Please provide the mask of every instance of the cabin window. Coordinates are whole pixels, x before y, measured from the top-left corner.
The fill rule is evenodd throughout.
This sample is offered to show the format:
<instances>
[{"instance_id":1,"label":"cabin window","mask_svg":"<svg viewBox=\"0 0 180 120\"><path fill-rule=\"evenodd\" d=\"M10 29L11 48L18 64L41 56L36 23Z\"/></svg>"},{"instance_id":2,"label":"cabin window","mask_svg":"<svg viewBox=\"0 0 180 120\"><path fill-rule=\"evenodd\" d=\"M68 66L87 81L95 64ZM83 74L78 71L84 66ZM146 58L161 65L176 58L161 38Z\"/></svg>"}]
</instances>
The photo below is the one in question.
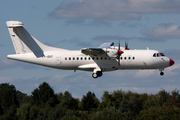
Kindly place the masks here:
<instances>
[{"instance_id":1,"label":"cabin window","mask_svg":"<svg viewBox=\"0 0 180 120\"><path fill-rule=\"evenodd\" d=\"M67 57L65 57L65 60L67 60Z\"/></svg>"},{"instance_id":2,"label":"cabin window","mask_svg":"<svg viewBox=\"0 0 180 120\"><path fill-rule=\"evenodd\" d=\"M90 56L89 59L90 60L91 60Z\"/></svg>"},{"instance_id":3,"label":"cabin window","mask_svg":"<svg viewBox=\"0 0 180 120\"><path fill-rule=\"evenodd\" d=\"M101 59L102 60L103 60L102 56Z\"/></svg>"},{"instance_id":4,"label":"cabin window","mask_svg":"<svg viewBox=\"0 0 180 120\"><path fill-rule=\"evenodd\" d=\"M106 56L104 59L107 60Z\"/></svg>"},{"instance_id":5,"label":"cabin window","mask_svg":"<svg viewBox=\"0 0 180 120\"><path fill-rule=\"evenodd\" d=\"M79 60L79 57L77 57L77 60Z\"/></svg>"},{"instance_id":6,"label":"cabin window","mask_svg":"<svg viewBox=\"0 0 180 120\"><path fill-rule=\"evenodd\" d=\"M124 57L119 58L122 60L123 58Z\"/></svg>"},{"instance_id":7,"label":"cabin window","mask_svg":"<svg viewBox=\"0 0 180 120\"><path fill-rule=\"evenodd\" d=\"M86 57L83 59L86 60Z\"/></svg>"},{"instance_id":8,"label":"cabin window","mask_svg":"<svg viewBox=\"0 0 180 120\"><path fill-rule=\"evenodd\" d=\"M136 57L133 57L133 61L135 58Z\"/></svg>"},{"instance_id":9,"label":"cabin window","mask_svg":"<svg viewBox=\"0 0 180 120\"><path fill-rule=\"evenodd\" d=\"M91 58L94 60L94 57Z\"/></svg>"},{"instance_id":10,"label":"cabin window","mask_svg":"<svg viewBox=\"0 0 180 120\"><path fill-rule=\"evenodd\" d=\"M74 56L73 59L74 60L75 60Z\"/></svg>"},{"instance_id":11,"label":"cabin window","mask_svg":"<svg viewBox=\"0 0 180 120\"><path fill-rule=\"evenodd\" d=\"M71 57L69 57L69 60L71 60Z\"/></svg>"},{"instance_id":12,"label":"cabin window","mask_svg":"<svg viewBox=\"0 0 180 120\"><path fill-rule=\"evenodd\" d=\"M126 57L124 57L124 60L126 60Z\"/></svg>"},{"instance_id":13,"label":"cabin window","mask_svg":"<svg viewBox=\"0 0 180 120\"><path fill-rule=\"evenodd\" d=\"M131 58L132 57L129 57L129 61Z\"/></svg>"},{"instance_id":14,"label":"cabin window","mask_svg":"<svg viewBox=\"0 0 180 120\"><path fill-rule=\"evenodd\" d=\"M82 60L83 60L82 56L81 59Z\"/></svg>"}]
</instances>

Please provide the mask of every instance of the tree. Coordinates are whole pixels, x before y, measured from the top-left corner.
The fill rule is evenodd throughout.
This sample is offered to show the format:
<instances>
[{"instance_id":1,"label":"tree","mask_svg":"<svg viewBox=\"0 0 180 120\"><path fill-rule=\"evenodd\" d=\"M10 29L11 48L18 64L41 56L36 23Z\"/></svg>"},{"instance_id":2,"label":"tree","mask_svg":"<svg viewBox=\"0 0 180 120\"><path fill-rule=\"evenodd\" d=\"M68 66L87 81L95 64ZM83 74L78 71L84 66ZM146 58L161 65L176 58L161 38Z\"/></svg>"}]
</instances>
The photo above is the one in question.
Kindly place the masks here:
<instances>
[{"instance_id":1,"label":"tree","mask_svg":"<svg viewBox=\"0 0 180 120\"><path fill-rule=\"evenodd\" d=\"M134 93L130 91L129 91L125 94L124 98L126 99L122 99L126 101L128 109L126 110L129 112L125 113L128 115L129 119L135 119L136 115L140 113L139 112L143 109L143 101L144 100L140 99L140 95L136 93Z\"/></svg>"},{"instance_id":2,"label":"tree","mask_svg":"<svg viewBox=\"0 0 180 120\"><path fill-rule=\"evenodd\" d=\"M7 112L12 105L15 105L17 108L19 105L17 100L16 91L16 87L15 89L14 85L10 85L7 83L2 83L4 84L0 84L0 105L4 111L5 112Z\"/></svg>"},{"instance_id":3,"label":"tree","mask_svg":"<svg viewBox=\"0 0 180 120\"><path fill-rule=\"evenodd\" d=\"M87 110L87 111L91 109L89 108L97 108L99 104L99 101L96 97L94 93L92 93L89 91L85 97L83 94L82 102L82 106L83 110Z\"/></svg>"},{"instance_id":4,"label":"tree","mask_svg":"<svg viewBox=\"0 0 180 120\"><path fill-rule=\"evenodd\" d=\"M118 91L114 91L112 94L112 100L110 101L112 101L111 105L115 107L116 109L119 108L120 105L122 101L125 94L126 93L121 90L116 90Z\"/></svg>"},{"instance_id":5,"label":"tree","mask_svg":"<svg viewBox=\"0 0 180 120\"><path fill-rule=\"evenodd\" d=\"M147 109L142 110L140 113L140 114L137 115L136 119L139 120L155 120L153 119L160 120L179 120L180 118L180 108L174 107L169 108L171 107L160 107L154 106L156 107L151 107Z\"/></svg>"},{"instance_id":6,"label":"tree","mask_svg":"<svg viewBox=\"0 0 180 120\"><path fill-rule=\"evenodd\" d=\"M30 112L30 106L32 106L28 103L21 105L21 107L17 109L17 115L19 120L28 120L29 118L29 112L30 114L29 110Z\"/></svg>"},{"instance_id":7,"label":"tree","mask_svg":"<svg viewBox=\"0 0 180 120\"><path fill-rule=\"evenodd\" d=\"M107 107L111 106L112 102L111 104L112 100L112 96L111 93L110 95L108 91L104 91L104 93L102 99L101 97L102 101L99 105L98 108L102 110L103 109Z\"/></svg>"},{"instance_id":8,"label":"tree","mask_svg":"<svg viewBox=\"0 0 180 120\"><path fill-rule=\"evenodd\" d=\"M97 111L94 115L93 113L92 120L126 120L129 118L119 110L117 109L114 108L116 107L108 107L106 108L105 108L101 111Z\"/></svg>"},{"instance_id":9,"label":"tree","mask_svg":"<svg viewBox=\"0 0 180 120\"><path fill-rule=\"evenodd\" d=\"M159 102L159 106L163 106L163 104L167 102L170 98L170 94L165 91L166 90L162 90L158 92Z\"/></svg>"},{"instance_id":10,"label":"tree","mask_svg":"<svg viewBox=\"0 0 180 120\"><path fill-rule=\"evenodd\" d=\"M63 94L58 94L58 98L61 100L59 100L62 107L67 109L76 110L78 109L78 100L73 98L71 94L67 91L65 91L63 96Z\"/></svg>"},{"instance_id":11,"label":"tree","mask_svg":"<svg viewBox=\"0 0 180 120\"><path fill-rule=\"evenodd\" d=\"M180 108L180 98L179 91L175 90L173 91L172 92L171 99L170 100L167 104L166 106L169 107L174 107L175 106Z\"/></svg>"},{"instance_id":12,"label":"tree","mask_svg":"<svg viewBox=\"0 0 180 120\"><path fill-rule=\"evenodd\" d=\"M58 96L54 94L54 90L52 89L48 83L44 82L41 84L40 84L38 88L36 88L33 92L32 90L32 94L33 102L37 105L45 106L46 103L50 104L52 106L56 106L54 105L58 103L57 97Z\"/></svg>"},{"instance_id":13,"label":"tree","mask_svg":"<svg viewBox=\"0 0 180 120\"><path fill-rule=\"evenodd\" d=\"M32 120L37 120L37 119L40 114L40 107L36 106L38 105L34 105L30 107L29 114L29 119Z\"/></svg>"},{"instance_id":14,"label":"tree","mask_svg":"<svg viewBox=\"0 0 180 120\"><path fill-rule=\"evenodd\" d=\"M27 95L27 94L20 92L22 91L17 90L16 94L17 98L18 101L20 106L23 104L28 103L32 103L32 97Z\"/></svg>"}]
</instances>

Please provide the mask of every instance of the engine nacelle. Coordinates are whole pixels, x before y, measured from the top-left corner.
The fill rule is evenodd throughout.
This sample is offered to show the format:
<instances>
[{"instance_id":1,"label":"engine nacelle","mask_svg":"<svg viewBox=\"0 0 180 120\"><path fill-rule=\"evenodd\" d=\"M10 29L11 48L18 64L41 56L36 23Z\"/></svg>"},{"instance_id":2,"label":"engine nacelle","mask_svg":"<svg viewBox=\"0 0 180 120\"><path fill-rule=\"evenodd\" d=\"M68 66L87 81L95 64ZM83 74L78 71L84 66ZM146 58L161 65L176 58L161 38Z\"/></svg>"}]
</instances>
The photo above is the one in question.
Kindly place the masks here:
<instances>
[{"instance_id":1,"label":"engine nacelle","mask_svg":"<svg viewBox=\"0 0 180 120\"><path fill-rule=\"evenodd\" d=\"M117 50L115 49L104 49L105 53L106 51L106 56L116 58L117 56Z\"/></svg>"}]
</instances>

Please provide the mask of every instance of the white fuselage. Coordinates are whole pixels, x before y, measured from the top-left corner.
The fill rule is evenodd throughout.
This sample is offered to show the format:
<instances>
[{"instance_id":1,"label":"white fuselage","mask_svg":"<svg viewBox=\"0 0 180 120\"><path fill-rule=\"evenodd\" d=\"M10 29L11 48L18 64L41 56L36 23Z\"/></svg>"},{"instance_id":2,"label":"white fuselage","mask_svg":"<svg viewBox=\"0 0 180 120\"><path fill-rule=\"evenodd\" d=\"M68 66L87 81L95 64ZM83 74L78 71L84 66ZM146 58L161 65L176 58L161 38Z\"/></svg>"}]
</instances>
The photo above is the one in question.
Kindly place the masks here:
<instances>
[{"instance_id":1,"label":"white fuselage","mask_svg":"<svg viewBox=\"0 0 180 120\"><path fill-rule=\"evenodd\" d=\"M124 70L127 69L160 69L161 72L160 75L164 75L165 74L161 71L165 68L170 66L174 64L174 61L164 56L164 54L156 50L129 50L125 42L125 48L120 47L120 42L118 47L115 47L113 42L109 43L104 43L96 48L84 48L80 50L75 51L62 49L60 48L56 48L45 45L39 41L29 34L22 23L18 21L7 21L6 23L13 43L16 54L11 55L7 55L7 58L16 60L35 64L50 67L60 69L71 70L75 70L93 71L92 77L94 78L101 77L104 72L108 71L112 71L120 69Z\"/></svg>"},{"instance_id":2,"label":"white fuselage","mask_svg":"<svg viewBox=\"0 0 180 120\"><path fill-rule=\"evenodd\" d=\"M59 69L72 70L76 70L93 71L96 64L100 67L103 72L108 71L112 71L120 69L124 70L125 69L162 69L170 66L169 59L168 57L164 56L153 57L154 52L155 53L159 53L158 51L154 50L124 50L124 52L120 57L120 64L118 64L118 60L115 58L106 57L92 56L87 55L83 54L80 50L76 51L65 50L63 51L58 51L44 52L44 56L42 57L38 57L38 58L32 53L24 54L20 54L8 55L7 58L26 62L40 65Z\"/></svg>"}]
</instances>

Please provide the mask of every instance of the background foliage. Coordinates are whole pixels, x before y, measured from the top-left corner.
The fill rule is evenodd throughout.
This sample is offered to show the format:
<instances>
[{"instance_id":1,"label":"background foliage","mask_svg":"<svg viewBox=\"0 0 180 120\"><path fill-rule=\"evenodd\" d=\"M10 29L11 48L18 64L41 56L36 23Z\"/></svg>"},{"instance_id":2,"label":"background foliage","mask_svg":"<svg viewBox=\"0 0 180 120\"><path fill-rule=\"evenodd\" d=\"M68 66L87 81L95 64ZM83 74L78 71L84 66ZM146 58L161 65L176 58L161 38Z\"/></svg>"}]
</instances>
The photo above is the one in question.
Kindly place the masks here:
<instances>
[{"instance_id":1,"label":"background foliage","mask_svg":"<svg viewBox=\"0 0 180 120\"><path fill-rule=\"evenodd\" d=\"M83 95L82 99L73 98L71 94L67 90L63 93L55 93L52 87L48 83L44 82L37 87L33 90L31 95L28 95L17 90L14 85L9 85L8 83L4 83L0 84L0 120L45 120L98 120L102 119L107 120L111 119L112 120L149 120L156 119L160 120L171 119L175 120L176 119L180 119L180 95L178 90L175 90L169 93L164 90L159 91L158 93L154 95L145 93L141 94L130 92L132 91L125 92L122 90L117 90L112 93L105 91L100 101L96 96L95 93L88 91L86 95Z\"/></svg>"}]
</instances>

